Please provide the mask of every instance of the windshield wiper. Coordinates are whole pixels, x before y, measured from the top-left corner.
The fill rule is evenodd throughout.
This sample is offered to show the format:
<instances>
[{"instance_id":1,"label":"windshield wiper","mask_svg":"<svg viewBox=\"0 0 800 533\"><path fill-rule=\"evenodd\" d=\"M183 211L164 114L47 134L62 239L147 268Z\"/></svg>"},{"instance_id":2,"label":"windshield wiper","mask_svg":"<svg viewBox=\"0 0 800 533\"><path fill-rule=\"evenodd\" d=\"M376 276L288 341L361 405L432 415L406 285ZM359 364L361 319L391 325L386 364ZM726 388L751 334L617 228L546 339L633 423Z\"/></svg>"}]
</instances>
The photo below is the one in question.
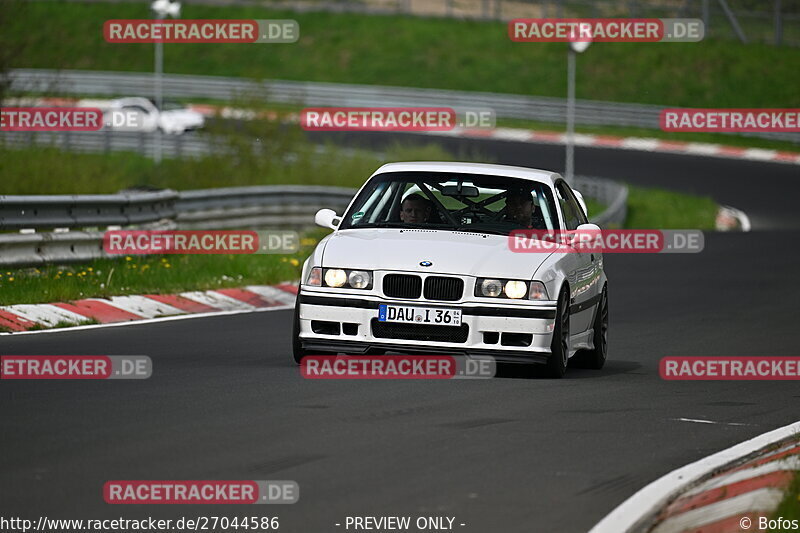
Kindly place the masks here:
<instances>
[{"instance_id":1,"label":"windshield wiper","mask_svg":"<svg viewBox=\"0 0 800 533\"><path fill-rule=\"evenodd\" d=\"M510 232L497 229L485 228L480 228L478 224L467 224L455 228L455 231L459 231L475 233L483 233L495 235L508 236Z\"/></svg>"},{"instance_id":2,"label":"windshield wiper","mask_svg":"<svg viewBox=\"0 0 800 533\"><path fill-rule=\"evenodd\" d=\"M410 229L448 230L456 228L455 226L438 224L416 223L396 222L379 222L368 224L351 226L351 229L364 228L364 229L385 228Z\"/></svg>"}]
</instances>

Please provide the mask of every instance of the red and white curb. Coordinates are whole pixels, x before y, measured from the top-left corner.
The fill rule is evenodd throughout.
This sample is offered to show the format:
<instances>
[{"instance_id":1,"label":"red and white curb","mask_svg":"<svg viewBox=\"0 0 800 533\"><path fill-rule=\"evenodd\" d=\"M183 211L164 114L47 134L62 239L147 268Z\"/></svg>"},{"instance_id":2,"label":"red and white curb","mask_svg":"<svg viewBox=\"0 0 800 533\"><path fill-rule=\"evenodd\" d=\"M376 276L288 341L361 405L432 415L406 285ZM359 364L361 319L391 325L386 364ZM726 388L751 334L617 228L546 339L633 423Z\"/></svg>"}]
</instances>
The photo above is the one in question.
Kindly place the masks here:
<instances>
[{"instance_id":1,"label":"red and white curb","mask_svg":"<svg viewBox=\"0 0 800 533\"><path fill-rule=\"evenodd\" d=\"M652 138L632 137L624 137L609 135L575 134L573 138L575 146L579 146L691 155L793 164L800 164L800 152L729 146L711 143L672 141ZM566 144L566 134L562 132L499 127L474 129L457 127L447 132L422 132L427 135L547 144ZM267 111L259 112L227 106L204 104L189 104L187 107L208 117L217 116L231 119L248 120L258 117L274 120L281 118L294 122L299 120L298 113L281 114L275 111ZM71 105L101 107L112 100L82 100L66 98L28 98L13 100L19 105L35 105L66 106Z\"/></svg>"},{"instance_id":2,"label":"red and white curb","mask_svg":"<svg viewBox=\"0 0 800 533\"><path fill-rule=\"evenodd\" d=\"M766 149L738 147L709 143L673 141L652 138L630 137L622 137L606 135L575 134L573 138L576 146L618 149L703 156L794 164L800 164L800 153ZM476 129L455 128L446 132L424 132L430 135L499 140L551 144L566 144L566 133L509 128Z\"/></svg>"},{"instance_id":3,"label":"red and white curb","mask_svg":"<svg viewBox=\"0 0 800 533\"><path fill-rule=\"evenodd\" d=\"M800 469L800 421L747 441L669 473L650 484L629 498L591 529L589 533L632 533L636 531L647 531L651 533L729 533L743 531L757 525L759 518L771 515L783 499L784 492Z\"/></svg>"},{"instance_id":4,"label":"red and white curb","mask_svg":"<svg viewBox=\"0 0 800 533\"><path fill-rule=\"evenodd\" d=\"M163 295L154 294L148 295L116 296L107 299L91 298L74 301L43 304L23 304L0 306L0 326L12 333L66 326L79 326L93 321L102 324L112 324L198 314L208 315L252 311L268 308L293 308L297 292L297 284L284 283L273 286L253 286Z\"/></svg>"}]
</instances>

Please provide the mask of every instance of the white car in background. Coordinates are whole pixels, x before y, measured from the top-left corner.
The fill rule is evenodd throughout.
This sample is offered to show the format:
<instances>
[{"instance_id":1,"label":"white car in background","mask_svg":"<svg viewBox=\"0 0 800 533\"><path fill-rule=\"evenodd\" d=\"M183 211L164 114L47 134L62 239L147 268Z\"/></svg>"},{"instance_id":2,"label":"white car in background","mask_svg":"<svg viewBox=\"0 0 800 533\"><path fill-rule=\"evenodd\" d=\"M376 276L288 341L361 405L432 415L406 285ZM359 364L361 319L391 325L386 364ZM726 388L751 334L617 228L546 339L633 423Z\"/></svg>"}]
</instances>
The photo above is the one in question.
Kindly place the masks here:
<instances>
[{"instance_id":1,"label":"white car in background","mask_svg":"<svg viewBox=\"0 0 800 533\"><path fill-rule=\"evenodd\" d=\"M141 97L128 97L112 100L100 106L104 111L104 124L109 128L116 131L136 131L153 132L160 130L167 134L182 134L186 132L202 128L205 124L205 116L178 103L164 102L160 111L151 100Z\"/></svg>"},{"instance_id":2,"label":"white car in background","mask_svg":"<svg viewBox=\"0 0 800 533\"><path fill-rule=\"evenodd\" d=\"M608 307L607 284L602 255L577 249L528 253L511 251L509 233L521 229L599 231L598 226L588 223L584 201L557 173L520 167L463 163L416 162L385 164L361 188L342 217L327 208L317 212L316 223L335 231L321 240L303 267L294 320L293 355L296 363L306 355L407 353L493 356L498 363L543 364L549 377L562 377L570 358L577 354L586 367L602 368L607 356ZM425 221L410 213L414 204L428 210Z\"/></svg>"}]
</instances>

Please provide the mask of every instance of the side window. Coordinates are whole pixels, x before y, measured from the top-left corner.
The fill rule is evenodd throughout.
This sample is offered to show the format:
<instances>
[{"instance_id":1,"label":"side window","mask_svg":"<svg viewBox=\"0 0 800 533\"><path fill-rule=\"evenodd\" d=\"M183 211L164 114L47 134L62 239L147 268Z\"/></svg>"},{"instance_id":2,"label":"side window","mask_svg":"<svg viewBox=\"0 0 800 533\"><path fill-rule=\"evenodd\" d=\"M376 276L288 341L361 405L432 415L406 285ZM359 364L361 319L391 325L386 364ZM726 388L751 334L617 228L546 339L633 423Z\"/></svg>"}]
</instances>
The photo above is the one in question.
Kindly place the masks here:
<instances>
[{"instance_id":1,"label":"side window","mask_svg":"<svg viewBox=\"0 0 800 533\"><path fill-rule=\"evenodd\" d=\"M574 197L563 182L559 182L556 187L558 201L564 217L566 230L575 230L581 224L585 222L582 210Z\"/></svg>"}]
</instances>

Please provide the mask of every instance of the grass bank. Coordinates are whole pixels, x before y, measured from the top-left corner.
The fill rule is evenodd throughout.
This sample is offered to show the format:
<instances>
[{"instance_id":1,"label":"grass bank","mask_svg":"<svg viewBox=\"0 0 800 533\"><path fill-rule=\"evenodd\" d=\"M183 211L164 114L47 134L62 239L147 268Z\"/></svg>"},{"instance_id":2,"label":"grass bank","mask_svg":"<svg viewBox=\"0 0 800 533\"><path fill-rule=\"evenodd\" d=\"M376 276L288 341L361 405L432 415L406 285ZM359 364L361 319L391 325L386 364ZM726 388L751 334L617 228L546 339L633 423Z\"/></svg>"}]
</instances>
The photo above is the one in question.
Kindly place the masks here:
<instances>
[{"instance_id":1,"label":"grass bank","mask_svg":"<svg viewBox=\"0 0 800 533\"><path fill-rule=\"evenodd\" d=\"M296 44L171 44L165 46L165 71L177 73L408 86L563 97L566 93L565 45L561 43L513 43L508 39L504 23L398 16L375 16L341 13L300 13L255 7L183 5L182 19L295 19L300 23L301 37ZM800 107L800 68L800 49L713 39L697 43L597 43L579 57L577 98L696 107ZM153 44L108 44L103 39L102 30L105 20L150 18L148 3L15 2L13 16L7 17L0 39L15 46L11 66L24 67L136 71L153 71Z\"/></svg>"}]
</instances>

